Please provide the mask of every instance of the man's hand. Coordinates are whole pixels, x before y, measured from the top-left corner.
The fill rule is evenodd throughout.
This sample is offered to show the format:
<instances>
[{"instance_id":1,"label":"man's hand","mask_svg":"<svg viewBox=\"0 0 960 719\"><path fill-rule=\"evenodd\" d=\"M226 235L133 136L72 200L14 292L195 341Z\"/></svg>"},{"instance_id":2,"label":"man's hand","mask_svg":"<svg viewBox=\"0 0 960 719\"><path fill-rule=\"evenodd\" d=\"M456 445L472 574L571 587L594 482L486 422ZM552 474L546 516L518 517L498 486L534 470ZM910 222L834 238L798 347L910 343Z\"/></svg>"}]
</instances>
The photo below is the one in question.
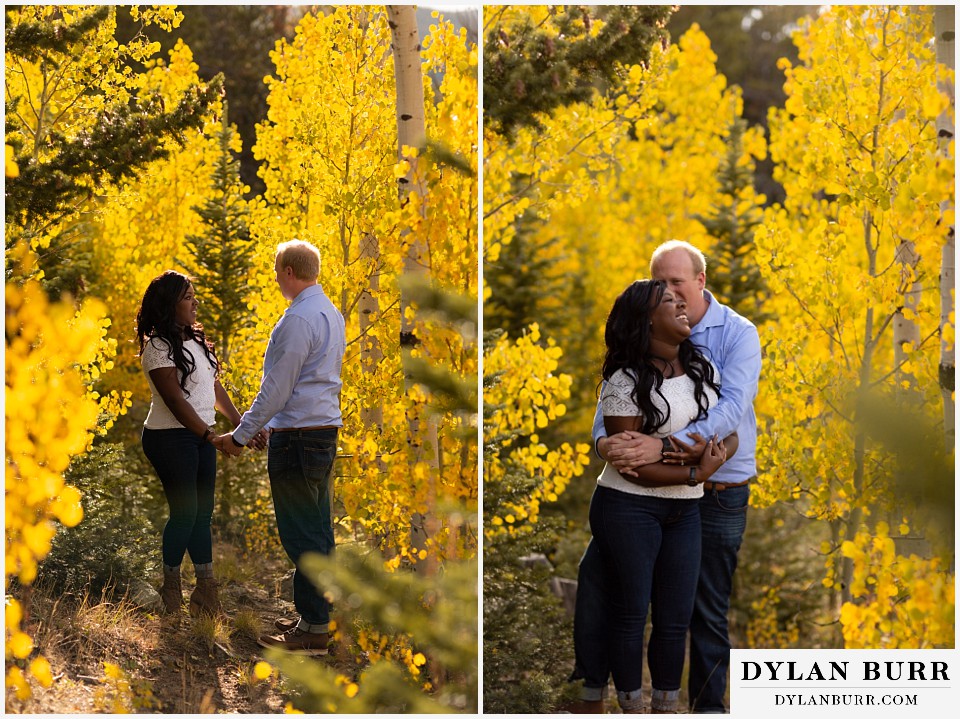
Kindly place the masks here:
<instances>
[{"instance_id":1,"label":"man's hand","mask_svg":"<svg viewBox=\"0 0 960 719\"><path fill-rule=\"evenodd\" d=\"M693 444L686 444L677 437L672 434L669 438L675 449L671 451L664 452L662 461L666 464L689 466L698 464L708 444L707 440L697 433L689 433L687 436L694 441Z\"/></svg>"},{"instance_id":2,"label":"man's hand","mask_svg":"<svg viewBox=\"0 0 960 719\"><path fill-rule=\"evenodd\" d=\"M628 430L598 440L598 452L622 474L630 476L636 476L632 469L661 460L662 441L658 439L633 431Z\"/></svg>"},{"instance_id":3,"label":"man's hand","mask_svg":"<svg viewBox=\"0 0 960 719\"><path fill-rule=\"evenodd\" d=\"M703 482L715 473L726 460L727 456L726 446L715 435L708 442L700 462L701 476Z\"/></svg>"},{"instance_id":4,"label":"man's hand","mask_svg":"<svg viewBox=\"0 0 960 719\"><path fill-rule=\"evenodd\" d=\"M243 447L237 445L232 439L233 433L231 432L215 437L212 441L215 447L226 454L233 456L238 456L242 453Z\"/></svg>"}]
</instances>

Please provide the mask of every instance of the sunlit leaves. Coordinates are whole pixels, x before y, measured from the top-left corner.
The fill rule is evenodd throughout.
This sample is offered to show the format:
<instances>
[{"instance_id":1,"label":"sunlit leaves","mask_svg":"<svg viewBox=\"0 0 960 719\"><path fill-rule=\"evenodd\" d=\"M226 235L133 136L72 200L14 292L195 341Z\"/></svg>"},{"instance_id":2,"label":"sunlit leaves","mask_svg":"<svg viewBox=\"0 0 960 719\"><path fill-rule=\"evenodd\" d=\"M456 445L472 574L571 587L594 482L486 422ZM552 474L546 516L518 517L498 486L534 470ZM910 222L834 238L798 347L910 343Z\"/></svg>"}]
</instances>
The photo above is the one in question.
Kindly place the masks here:
<instances>
[{"instance_id":1,"label":"sunlit leaves","mask_svg":"<svg viewBox=\"0 0 960 719\"><path fill-rule=\"evenodd\" d=\"M476 293L476 175L454 171L429 150L417 163L429 186L429 195L400 205L397 181L406 171L406 162L397 160L396 114L393 63L389 56L390 32L384 11L375 7L342 6L325 15L305 15L292 42L282 41L273 55L277 70L269 80L268 121L259 126L255 155L264 161L261 171L267 195L253 210L251 230L259 239L256 264L272 267L275 244L295 236L315 243L322 253L321 283L346 318L348 343L343 370L343 476L338 482L338 496L356 530L378 537L393 551L388 566L421 560L420 551L410 549L410 513L423 512L436 503L450 503L461 511L475 511L477 499L476 449L463 432L472 418L446 412L439 420L439 447L424 445L422 437L408 437L407 415L414 399L430 401L422 386L405 395L399 342L400 326L399 279L406 250L402 234L406 228L427 243L431 277L437 289L470 297ZM422 46L427 70L445 71L437 98L427 85L425 114L428 138L475 170L477 162L476 109L476 51L448 23L437 21ZM424 317L423 345L412 352L463 378L477 375L476 347L467 331ZM274 320L286 308L270 272L253 277L259 320L255 333L265 340ZM444 526L429 540L427 551L439 556L476 551ZM426 458L441 456L443 469L433 481L412 453L422 446ZM379 308L362 330L358 303L364 291L369 289ZM375 339L384 357L374 365L364 361L362 348ZM364 409L382 406L382 427L364 425ZM372 257L362 249L368 238L376 238L378 254Z\"/></svg>"},{"instance_id":2,"label":"sunlit leaves","mask_svg":"<svg viewBox=\"0 0 960 719\"><path fill-rule=\"evenodd\" d=\"M555 373L562 352L551 339L542 347L538 327L534 324L528 333L514 341L504 336L485 352L484 371L486 379L484 437L484 480L485 486L484 529L487 536L493 538L502 533L529 532L535 528L542 503L556 502L573 477L580 476L589 460L589 445L579 444L575 447L565 443L555 449L540 440L538 432L567 411L563 402L570 394L571 376ZM526 477L526 481L517 482L517 477Z\"/></svg>"},{"instance_id":3,"label":"sunlit leaves","mask_svg":"<svg viewBox=\"0 0 960 719\"><path fill-rule=\"evenodd\" d=\"M937 68L931 43L932 15L923 8L833 6L815 20L805 22L795 37L801 56L797 67L785 62L787 99L785 108L770 112L770 152L787 196L782 206L770 208L756 234L757 256L772 291L771 309L779 321L761 332L767 358L757 408L764 429L757 440L761 475L753 500L762 505L786 497L799 500L809 516L835 523L844 558L853 575L841 616L846 646L929 646L941 642L944 627L933 605L914 604L902 618L893 607L904 604L908 577L920 572L927 581L953 581L940 563L899 556L880 519L895 506L909 517L916 510L892 484L896 464L890 447L867 439L857 393L904 387L903 373L916 379L916 387L906 384L934 423L938 405L939 263L945 235L939 225L940 203L953 194L953 173L938 156L934 120L946 102L936 87ZM897 359L891 329L898 315L919 327L919 340L904 343ZM913 264L898 263L898 249L909 241L920 258ZM842 580L831 557L823 585L839 588ZM907 292L921 287L914 306L905 308ZM939 598L952 608L953 597L940 593Z\"/></svg>"},{"instance_id":4,"label":"sunlit leaves","mask_svg":"<svg viewBox=\"0 0 960 719\"><path fill-rule=\"evenodd\" d=\"M5 584L12 578L29 585L36 578L38 563L49 553L57 521L66 526L75 526L83 517L78 490L64 483L63 475L72 457L88 450L100 424L110 420L130 403L124 395L101 397L91 389L90 377L111 361L116 343L106 341L105 307L94 299L77 306L67 300L51 303L36 279L10 280L6 284L5 503ZM16 599L8 598L6 608L7 660L28 658L33 648L32 639L21 630L22 610ZM6 680L21 699L30 695L29 683L20 668L12 664ZM29 672L42 686L49 686L49 664L38 656L29 665ZM34 256L21 244L12 253L20 259L20 266L30 266Z\"/></svg>"},{"instance_id":5,"label":"sunlit leaves","mask_svg":"<svg viewBox=\"0 0 960 719\"><path fill-rule=\"evenodd\" d=\"M879 522L873 533L861 532L841 546L843 556L853 559L854 572L851 593L855 601L843 604L840 615L845 646L849 648L891 648L910 649L953 646L955 589L951 573L944 568L940 559L898 555L886 522Z\"/></svg>"}]
</instances>

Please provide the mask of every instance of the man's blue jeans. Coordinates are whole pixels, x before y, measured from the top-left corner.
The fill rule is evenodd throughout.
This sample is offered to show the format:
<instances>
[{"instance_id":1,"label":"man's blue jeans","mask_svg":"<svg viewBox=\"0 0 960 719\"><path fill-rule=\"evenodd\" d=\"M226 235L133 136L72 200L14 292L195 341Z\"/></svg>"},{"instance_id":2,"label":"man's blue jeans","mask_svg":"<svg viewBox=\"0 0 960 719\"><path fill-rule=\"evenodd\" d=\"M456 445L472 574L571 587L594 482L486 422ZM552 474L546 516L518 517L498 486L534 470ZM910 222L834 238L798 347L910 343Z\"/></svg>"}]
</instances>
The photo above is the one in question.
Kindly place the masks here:
<instances>
[{"instance_id":1,"label":"man's blue jeans","mask_svg":"<svg viewBox=\"0 0 960 719\"><path fill-rule=\"evenodd\" d=\"M336 451L338 430L334 429L310 430L274 431L270 438L268 455L268 470L279 535L284 550L295 566L293 589L295 607L302 619L312 625L329 625L330 604L299 568L298 563L302 553L313 552L328 555L333 554L335 543L331 507L331 478Z\"/></svg>"},{"instance_id":2,"label":"man's blue jeans","mask_svg":"<svg viewBox=\"0 0 960 719\"><path fill-rule=\"evenodd\" d=\"M619 693L638 693L642 685L645 625L649 606L652 616L653 627L647 658L654 691L672 695L674 703L680 687L686 647L686 636L692 612L700 565L700 518L697 500L637 495L599 486L594 493L590 510L590 526L602 561L612 618L608 641L611 670Z\"/></svg>"},{"instance_id":3,"label":"man's blue jeans","mask_svg":"<svg viewBox=\"0 0 960 719\"><path fill-rule=\"evenodd\" d=\"M708 492L699 500L702 542L701 566L691 626L691 652L688 691L692 711L700 713L721 713L725 711L723 700L726 689L730 647L727 616L737 555L745 529L750 485L715 492ZM600 699L609 679L610 667L607 646L608 621L610 609L601 556L595 542L591 540L580 562L574 623L575 665L570 681L583 679L583 699Z\"/></svg>"},{"instance_id":4,"label":"man's blue jeans","mask_svg":"<svg viewBox=\"0 0 960 719\"><path fill-rule=\"evenodd\" d=\"M733 575L737 566L737 558L746 526L746 519L749 497L749 485L722 490L706 492L700 501L703 544L701 567L694 610L690 628L691 640L691 652L688 688L691 711L698 713L725 713L724 696L726 690L731 648L728 631L728 616Z\"/></svg>"}]
</instances>

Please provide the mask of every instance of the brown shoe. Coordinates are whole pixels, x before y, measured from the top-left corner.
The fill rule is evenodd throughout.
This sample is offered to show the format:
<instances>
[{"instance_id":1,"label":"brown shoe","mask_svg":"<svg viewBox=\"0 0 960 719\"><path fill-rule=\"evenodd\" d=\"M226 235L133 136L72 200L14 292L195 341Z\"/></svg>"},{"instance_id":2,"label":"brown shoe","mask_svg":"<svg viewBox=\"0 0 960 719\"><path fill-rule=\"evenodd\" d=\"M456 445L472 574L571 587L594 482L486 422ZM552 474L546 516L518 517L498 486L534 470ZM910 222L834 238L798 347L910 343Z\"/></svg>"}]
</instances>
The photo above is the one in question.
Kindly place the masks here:
<instances>
[{"instance_id":1,"label":"brown shoe","mask_svg":"<svg viewBox=\"0 0 960 719\"><path fill-rule=\"evenodd\" d=\"M258 638L258 644L262 647L280 649L291 654L307 656L322 656L328 653L328 633L314 633L304 632L296 627L278 635L264 635Z\"/></svg>"},{"instance_id":2,"label":"brown shoe","mask_svg":"<svg viewBox=\"0 0 960 719\"><path fill-rule=\"evenodd\" d=\"M197 583L195 588L191 594L189 606L190 615L195 617L200 615L217 616L223 614L223 609L218 594L218 584L213 578L197 578Z\"/></svg>"},{"instance_id":3,"label":"brown shoe","mask_svg":"<svg viewBox=\"0 0 960 719\"><path fill-rule=\"evenodd\" d=\"M578 699L562 706L559 713L582 714L605 714L604 702L602 699L596 700L590 700Z\"/></svg>"},{"instance_id":4,"label":"brown shoe","mask_svg":"<svg viewBox=\"0 0 960 719\"><path fill-rule=\"evenodd\" d=\"M183 599L182 594L181 579L179 569L175 572L172 572L164 570L163 580L163 584L160 590L160 594L163 604L163 615L179 614Z\"/></svg>"},{"instance_id":5,"label":"brown shoe","mask_svg":"<svg viewBox=\"0 0 960 719\"><path fill-rule=\"evenodd\" d=\"M282 617L275 620L274 624L277 630L278 630L282 633L289 631L297 626L299 622L299 618L292 618Z\"/></svg>"}]
</instances>

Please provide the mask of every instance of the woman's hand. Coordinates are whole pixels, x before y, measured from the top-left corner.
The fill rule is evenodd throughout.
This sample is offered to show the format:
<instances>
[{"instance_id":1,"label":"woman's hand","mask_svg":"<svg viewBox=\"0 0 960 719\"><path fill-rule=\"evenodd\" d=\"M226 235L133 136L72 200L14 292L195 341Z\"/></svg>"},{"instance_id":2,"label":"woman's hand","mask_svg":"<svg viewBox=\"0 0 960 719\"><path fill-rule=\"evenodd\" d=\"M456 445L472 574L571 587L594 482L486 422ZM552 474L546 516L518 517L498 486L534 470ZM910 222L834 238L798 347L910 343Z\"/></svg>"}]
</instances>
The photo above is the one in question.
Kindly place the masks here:
<instances>
[{"instance_id":1,"label":"woman's hand","mask_svg":"<svg viewBox=\"0 0 960 719\"><path fill-rule=\"evenodd\" d=\"M246 446L249 448L254 449L259 451L264 449L267 445L269 437L269 433L265 429L261 429L254 436Z\"/></svg>"},{"instance_id":2,"label":"woman's hand","mask_svg":"<svg viewBox=\"0 0 960 719\"><path fill-rule=\"evenodd\" d=\"M604 459L612 464L621 474L629 476L636 476L635 468L661 460L660 452L662 444L660 440L632 430L618 429L612 421L608 429L616 429L616 432L607 437L601 437L598 444L599 453ZM615 421L621 418L605 418L605 422L611 419ZM635 420L630 418L631 423Z\"/></svg>"},{"instance_id":3,"label":"woman's hand","mask_svg":"<svg viewBox=\"0 0 960 719\"><path fill-rule=\"evenodd\" d=\"M707 440L697 433L691 433L686 435L694 440L693 444L686 444L675 436L671 435L669 439L676 450L663 453L663 460L664 464L687 466L697 465L701 460L707 446Z\"/></svg>"},{"instance_id":4,"label":"woman's hand","mask_svg":"<svg viewBox=\"0 0 960 719\"><path fill-rule=\"evenodd\" d=\"M723 443L719 440L717 436L713 436L707 443L699 464L701 481L706 481L726 461L727 451Z\"/></svg>"}]
</instances>

